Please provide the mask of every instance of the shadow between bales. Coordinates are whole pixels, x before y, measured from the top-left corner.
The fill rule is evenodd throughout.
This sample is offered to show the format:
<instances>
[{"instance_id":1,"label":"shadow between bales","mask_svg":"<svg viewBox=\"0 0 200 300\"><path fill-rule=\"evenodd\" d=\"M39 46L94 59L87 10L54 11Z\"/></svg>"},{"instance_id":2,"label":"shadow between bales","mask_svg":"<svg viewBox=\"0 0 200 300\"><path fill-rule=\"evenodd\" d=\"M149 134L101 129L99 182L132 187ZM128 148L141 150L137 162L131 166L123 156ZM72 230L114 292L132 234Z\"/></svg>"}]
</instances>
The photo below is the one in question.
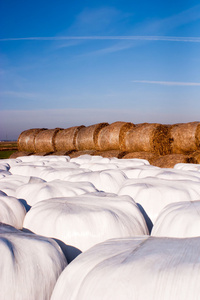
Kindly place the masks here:
<instances>
[{"instance_id":1,"label":"shadow between bales","mask_svg":"<svg viewBox=\"0 0 200 300\"><path fill-rule=\"evenodd\" d=\"M31 207L27 202L26 200L22 199L17 199L19 200L22 205L23 203L24 208L25 207L27 213L31 208Z\"/></svg>"},{"instance_id":2,"label":"shadow between bales","mask_svg":"<svg viewBox=\"0 0 200 300\"><path fill-rule=\"evenodd\" d=\"M75 247L70 245L65 244L64 242L58 239L50 237L44 236L44 237L53 239L60 247L68 263L68 264L74 260L78 255L82 253L82 251ZM28 229L23 227L21 230L21 231L29 234L38 235Z\"/></svg>"},{"instance_id":3,"label":"shadow between bales","mask_svg":"<svg viewBox=\"0 0 200 300\"><path fill-rule=\"evenodd\" d=\"M63 241L59 240L60 239L53 238L58 244L62 250L66 258L68 263L69 263L75 259L78 255L82 253L79 249L75 247L70 245L66 245Z\"/></svg>"},{"instance_id":4,"label":"shadow between bales","mask_svg":"<svg viewBox=\"0 0 200 300\"><path fill-rule=\"evenodd\" d=\"M142 214L146 222L149 232L150 235L153 227L153 224L151 220L144 209L141 205L142 204L137 203L137 205L140 210L140 211Z\"/></svg>"}]
</instances>

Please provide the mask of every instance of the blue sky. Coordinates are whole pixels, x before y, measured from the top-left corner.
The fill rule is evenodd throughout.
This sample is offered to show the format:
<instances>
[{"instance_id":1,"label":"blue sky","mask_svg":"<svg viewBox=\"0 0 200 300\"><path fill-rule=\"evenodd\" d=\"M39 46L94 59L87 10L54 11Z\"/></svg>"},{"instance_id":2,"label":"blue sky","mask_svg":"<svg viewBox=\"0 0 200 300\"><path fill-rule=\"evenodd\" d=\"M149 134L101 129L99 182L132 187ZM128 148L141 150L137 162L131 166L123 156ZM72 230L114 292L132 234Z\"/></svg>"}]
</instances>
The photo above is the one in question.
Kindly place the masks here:
<instances>
[{"instance_id":1,"label":"blue sky","mask_svg":"<svg viewBox=\"0 0 200 300\"><path fill-rule=\"evenodd\" d=\"M68 1L34 0L0 0L0 139L16 139L22 131L30 128L41 127L53 128L58 127L66 128L77 125L88 125L100 122L128 121L133 123L148 122L171 123L195 121L199 121L200 103L200 9L199 1L129 1L123 0L103 1Z\"/></svg>"}]
</instances>

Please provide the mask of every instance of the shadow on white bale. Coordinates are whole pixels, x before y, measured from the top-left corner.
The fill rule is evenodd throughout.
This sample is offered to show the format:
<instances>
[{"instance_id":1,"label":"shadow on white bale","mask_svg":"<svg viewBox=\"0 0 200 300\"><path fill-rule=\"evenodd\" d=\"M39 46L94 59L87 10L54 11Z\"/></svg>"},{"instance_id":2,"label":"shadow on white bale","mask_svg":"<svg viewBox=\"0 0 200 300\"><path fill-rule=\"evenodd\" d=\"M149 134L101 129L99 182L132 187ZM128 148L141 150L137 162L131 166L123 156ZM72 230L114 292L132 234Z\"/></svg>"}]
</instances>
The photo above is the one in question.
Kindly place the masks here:
<instances>
[{"instance_id":1,"label":"shadow on white bale","mask_svg":"<svg viewBox=\"0 0 200 300\"><path fill-rule=\"evenodd\" d=\"M128 196L118 196L114 194L98 193L92 193L74 197L49 199L45 201L42 201L34 205L27 214L24 220L24 227L38 234L59 239L68 245L70 245L84 251L96 244L110 238L144 235L149 234L144 218L134 201Z\"/></svg>"},{"instance_id":2,"label":"shadow on white bale","mask_svg":"<svg viewBox=\"0 0 200 300\"><path fill-rule=\"evenodd\" d=\"M13 300L17 299L24 300L45 300L50 299L55 284L59 276L66 266L67 263L63 253L57 243L51 239L50 239L32 234L24 233L10 226L1 224L0 227L0 283L1 281L0 290L0 299L6 299Z\"/></svg>"},{"instance_id":3,"label":"shadow on white bale","mask_svg":"<svg viewBox=\"0 0 200 300\"><path fill-rule=\"evenodd\" d=\"M93 247L78 256L62 273L57 282L50 300L109 300L113 299L118 300L146 300L178 300L199 299L200 291L200 269L199 256L200 238L179 239L148 237L140 237L109 240Z\"/></svg>"},{"instance_id":4,"label":"shadow on white bale","mask_svg":"<svg viewBox=\"0 0 200 300\"><path fill-rule=\"evenodd\" d=\"M198 201L179 202L167 205L161 212L156 220L151 233L152 236L175 237L181 238L190 237L195 237L200 236L200 200Z\"/></svg>"},{"instance_id":5,"label":"shadow on white bale","mask_svg":"<svg viewBox=\"0 0 200 300\"><path fill-rule=\"evenodd\" d=\"M22 229L23 225L24 218L26 214L26 210L23 204L16 198L8 196L4 196L0 195L0 223L4 223L12 226L18 229Z\"/></svg>"}]
</instances>

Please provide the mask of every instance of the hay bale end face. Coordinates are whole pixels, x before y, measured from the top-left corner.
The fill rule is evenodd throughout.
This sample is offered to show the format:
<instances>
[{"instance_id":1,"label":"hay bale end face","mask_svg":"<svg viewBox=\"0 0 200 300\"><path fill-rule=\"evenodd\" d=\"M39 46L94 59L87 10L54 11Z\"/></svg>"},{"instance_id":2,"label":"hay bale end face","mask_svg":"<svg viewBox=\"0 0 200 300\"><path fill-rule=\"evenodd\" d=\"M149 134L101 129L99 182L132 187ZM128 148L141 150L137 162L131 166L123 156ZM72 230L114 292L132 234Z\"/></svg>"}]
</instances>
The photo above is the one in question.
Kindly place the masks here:
<instances>
[{"instance_id":1,"label":"hay bale end face","mask_svg":"<svg viewBox=\"0 0 200 300\"><path fill-rule=\"evenodd\" d=\"M150 152L162 155L170 154L171 152L171 143L169 126L155 123L144 123L134 127L134 128L130 130L125 134L123 143L122 147L123 151L132 152Z\"/></svg>"},{"instance_id":2,"label":"hay bale end face","mask_svg":"<svg viewBox=\"0 0 200 300\"><path fill-rule=\"evenodd\" d=\"M53 152L56 150L55 147L55 138L56 134L60 131L60 128L56 128L54 129L50 129L44 130L39 132L35 138L35 152L40 153L46 152L48 153Z\"/></svg>"},{"instance_id":3,"label":"hay bale end face","mask_svg":"<svg viewBox=\"0 0 200 300\"><path fill-rule=\"evenodd\" d=\"M189 157L187 155L181 154L171 154L167 155L161 156L156 159L151 160L151 165L153 165L162 168L173 168L176 164L181 163L189 163Z\"/></svg>"},{"instance_id":4,"label":"hay bale end face","mask_svg":"<svg viewBox=\"0 0 200 300\"><path fill-rule=\"evenodd\" d=\"M117 121L119 122L115 122L103 128L99 133L97 141L97 150L103 151L114 150L120 150L123 142L124 138L126 132L131 129L135 126L133 123L123 122Z\"/></svg>"},{"instance_id":5,"label":"hay bale end face","mask_svg":"<svg viewBox=\"0 0 200 300\"><path fill-rule=\"evenodd\" d=\"M55 137L55 147L56 151L67 151L76 150L76 138L79 130L83 128L85 128L86 127L82 125L80 126L76 126L65 129L58 131Z\"/></svg>"},{"instance_id":6,"label":"hay bale end face","mask_svg":"<svg viewBox=\"0 0 200 300\"><path fill-rule=\"evenodd\" d=\"M191 152L195 151L199 149L200 151L200 122L191 122L187 123L177 124L171 125L170 132L172 140L173 140L172 145L172 153L178 153L182 154Z\"/></svg>"},{"instance_id":7,"label":"hay bale end face","mask_svg":"<svg viewBox=\"0 0 200 300\"><path fill-rule=\"evenodd\" d=\"M18 138L18 151L23 152L28 152L32 153L35 152L35 139L38 133L47 129L43 128L35 128L33 129L26 130L21 133Z\"/></svg>"},{"instance_id":8,"label":"hay bale end face","mask_svg":"<svg viewBox=\"0 0 200 300\"><path fill-rule=\"evenodd\" d=\"M79 150L93 150L97 148L97 144L98 136L103 127L110 125L107 123L99 123L97 124L82 128L78 131L76 138L76 149Z\"/></svg>"}]
</instances>

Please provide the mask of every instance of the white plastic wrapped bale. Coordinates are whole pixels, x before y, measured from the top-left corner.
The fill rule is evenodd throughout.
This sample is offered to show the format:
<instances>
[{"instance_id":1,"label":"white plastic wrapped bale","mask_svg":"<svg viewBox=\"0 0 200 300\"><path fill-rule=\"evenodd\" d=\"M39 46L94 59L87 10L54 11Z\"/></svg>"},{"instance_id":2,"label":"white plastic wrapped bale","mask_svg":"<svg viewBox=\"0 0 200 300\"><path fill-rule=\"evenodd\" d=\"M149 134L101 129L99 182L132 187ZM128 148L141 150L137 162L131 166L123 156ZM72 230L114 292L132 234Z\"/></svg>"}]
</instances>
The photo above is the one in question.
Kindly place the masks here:
<instances>
[{"instance_id":1,"label":"white plastic wrapped bale","mask_svg":"<svg viewBox=\"0 0 200 300\"><path fill-rule=\"evenodd\" d=\"M50 182L45 182L44 180L35 178L31 178L29 182L30 183L24 184L25 185L19 187L16 191L16 196L17 198L26 200L29 205L31 206L40 201L45 200L50 198L61 197L67 197L79 195L90 192L95 192L97 191L93 185L91 183L87 182L71 182L58 180L54 180Z\"/></svg>"},{"instance_id":2,"label":"white plastic wrapped bale","mask_svg":"<svg viewBox=\"0 0 200 300\"><path fill-rule=\"evenodd\" d=\"M200 164L196 164L188 163L190 164L183 163L179 163L175 165L174 168L175 169L183 170L187 170L200 172Z\"/></svg>"},{"instance_id":3,"label":"white plastic wrapped bale","mask_svg":"<svg viewBox=\"0 0 200 300\"><path fill-rule=\"evenodd\" d=\"M57 282L50 300L108 300L112 299L119 300L142 300L146 299L151 300L178 300L199 299L200 291L200 267L199 258L200 238L177 239L167 238L145 237L134 237L136 238L116 239L106 241L91 248L87 251L81 254L63 271Z\"/></svg>"},{"instance_id":4,"label":"white plastic wrapped bale","mask_svg":"<svg viewBox=\"0 0 200 300\"><path fill-rule=\"evenodd\" d=\"M23 225L24 218L26 213L26 210L23 204L17 199L13 197L6 196L0 195L0 223L4 223L12 226L18 229L22 229Z\"/></svg>"},{"instance_id":5,"label":"white plastic wrapped bale","mask_svg":"<svg viewBox=\"0 0 200 300\"><path fill-rule=\"evenodd\" d=\"M32 234L24 233L10 226L0 224L0 283L1 281L0 290L0 299L2 300L6 299L13 300L21 299L19 300L45 300L50 299L55 284L59 276L66 266L67 262L59 246L54 240Z\"/></svg>"},{"instance_id":6,"label":"white plastic wrapped bale","mask_svg":"<svg viewBox=\"0 0 200 300\"><path fill-rule=\"evenodd\" d=\"M149 234L144 218L137 206L131 197L127 196L118 196L114 194L98 193L92 193L90 194L86 194L76 197L60 198L48 199L48 201L42 201L34 205L26 215L24 222L24 227L38 234L59 239L68 245L72 245L82 251L84 251L96 244L110 238L132 236L145 235Z\"/></svg>"},{"instance_id":7,"label":"white plastic wrapped bale","mask_svg":"<svg viewBox=\"0 0 200 300\"><path fill-rule=\"evenodd\" d=\"M190 180L171 180L155 178L146 178L136 179L131 179L127 180L121 188L118 193L120 195L128 195L132 197L144 210L153 223L154 223L158 215L165 206L171 203L184 201L199 200L200 198L200 183Z\"/></svg>"},{"instance_id":8,"label":"white plastic wrapped bale","mask_svg":"<svg viewBox=\"0 0 200 300\"><path fill-rule=\"evenodd\" d=\"M100 191L108 192L109 193L117 193L125 180L127 180L127 176L120 170L116 170L107 170L101 171L85 172L81 174L74 175L72 174L69 179L70 182L84 182L86 181L91 183Z\"/></svg>"},{"instance_id":9,"label":"white plastic wrapped bale","mask_svg":"<svg viewBox=\"0 0 200 300\"><path fill-rule=\"evenodd\" d=\"M179 238L190 237L195 237L200 236L200 200L196 201L180 202L171 204L166 206L161 212L156 220L151 233L152 236L177 237Z\"/></svg>"},{"instance_id":10,"label":"white plastic wrapped bale","mask_svg":"<svg viewBox=\"0 0 200 300\"><path fill-rule=\"evenodd\" d=\"M15 197L16 195L16 189L20 186L24 184L29 182L30 178L29 176L14 175L10 175L0 179L0 190L1 190L7 194L8 196L12 196Z\"/></svg>"},{"instance_id":11,"label":"white plastic wrapped bale","mask_svg":"<svg viewBox=\"0 0 200 300\"><path fill-rule=\"evenodd\" d=\"M146 165L132 168L125 168L121 169L127 176L129 179L133 178L141 178L154 177L162 179L173 180L191 180L200 182L200 173L192 171L181 170L177 169L161 168L153 166L149 166Z\"/></svg>"}]
</instances>

